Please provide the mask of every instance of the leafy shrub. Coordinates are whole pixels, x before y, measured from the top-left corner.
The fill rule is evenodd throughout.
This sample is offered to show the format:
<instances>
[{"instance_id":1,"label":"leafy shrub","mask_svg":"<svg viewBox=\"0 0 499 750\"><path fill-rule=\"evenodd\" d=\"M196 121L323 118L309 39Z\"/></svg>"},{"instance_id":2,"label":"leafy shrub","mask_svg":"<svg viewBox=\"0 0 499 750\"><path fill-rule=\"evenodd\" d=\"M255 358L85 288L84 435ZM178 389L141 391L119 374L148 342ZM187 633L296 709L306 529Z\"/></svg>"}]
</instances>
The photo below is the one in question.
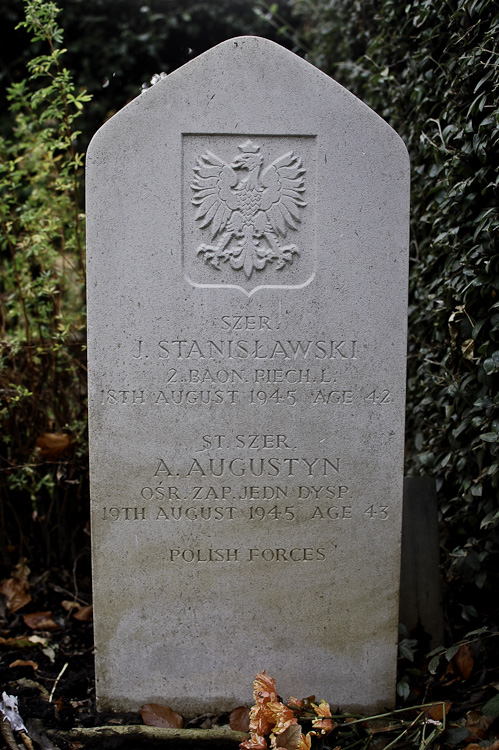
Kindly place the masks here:
<instances>
[{"instance_id":1,"label":"leafy shrub","mask_svg":"<svg viewBox=\"0 0 499 750\"><path fill-rule=\"evenodd\" d=\"M10 77L15 77L27 60L28 78L9 86L6 113L0 100L0 201L0 527L0 540L6 565L11 565L21 553L30 557L31 565L70 562L88 541L88 455L86 420L84 217L82 210L82 154L77 152L106 118L140 92L141 84L160 71L169 72L229 36L246 33L279 34L264 19L266 9L255 12L263 0L221 0L220 4L195 0L168 5L154 0L134 5L118 2L111 7L98 0L68 0L60 10L51 0L27 0L15 6L8 0L0 0L2 62L0 90ZM62 49L62 24L70 41L69 50ZM18 23L15 43L12 32L24 8L25 20ZM95 93L93 102L81 87L82 83ZM30 44L23 46L22 30L30 37Z\"/></svg>"},{"instance_id":2,"label":"leafy shrub","mask_svg":"<svg viewBox=\"0 0 499 750\"><path fill-rule=\"evenodd\" d=\"M74 150L75 122L89 96L76 90L69 72L63 65L62 33L55 20L59 11L53 2L26 0L26 19L22 24L31 34L34 42L43 42L48 50L28 62L29 78L11 86L7 98L16 123L11 137L0 138L0 332L0 441L1 541L5 556L23 554L46 564L77 553L87 513L86 425L85 330L84 302L85 294L84 225L79 202L82 156Z\"/></svg>"},{"instance_id":3,"label":"leafy shrub","mask_svg":"<svg viewBox=\"0 0 499 750\"><path fill-rule=\"evenodd\" d=\"M499 462L498 439L499 306L497 177L499 128L498 87L499 12L494 0L447 0L437 3L420 0L399 3L394 0L313 0L294 0L294 6L306 17L305 42L313 51L311 59L366 101L399 132L408 147L412 162L412 233L411 250L407 424L407 468L410 473L434 476L438 483L448 578L487 591L496 588L499 545ZM463 608L465 618L473 613L473 608Z\"/></svg>"},{"instance_id":4,"label":"leafy shrub","mask_svg":"<svg viewBox=\"0 0 499 750\"><path fill-rule=\"evenodd\" d=\"M147 0L137 2L123 0L64 0L59 17L67 47L66 65L73 73L78 87L83 86L92 94L92 101L84 110L78 124L82 132L81 143L83 149L93 134L107 118L140 93L141 84L148 82L154 74L169 73L213 46L233 36L255 34L278 40L287 47L293 42L280 30L289 12L287 0L273 4L274 15L268 13L266 0ZM0 47L1 51L0 92L9 78L16 80L21 76L22 65L40 45L40 41L28 46L21 32L13 33L17 20L21 20L23 3L0 0ZM0 133L7 118L3 110L0 96Z\"/></svg>"}]
</instances>

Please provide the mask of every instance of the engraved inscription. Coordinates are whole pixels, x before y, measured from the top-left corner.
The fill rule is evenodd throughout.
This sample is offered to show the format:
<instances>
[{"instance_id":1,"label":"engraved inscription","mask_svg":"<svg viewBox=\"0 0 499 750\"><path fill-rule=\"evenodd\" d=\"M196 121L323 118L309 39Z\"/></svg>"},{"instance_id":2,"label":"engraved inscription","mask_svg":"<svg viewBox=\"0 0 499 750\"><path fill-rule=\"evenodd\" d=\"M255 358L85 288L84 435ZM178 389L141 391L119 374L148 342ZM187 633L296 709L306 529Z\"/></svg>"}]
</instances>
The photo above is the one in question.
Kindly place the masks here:
<instances>
[{"instance_id":1,"label":"engraved inscription","mask_svg":"<svg viewBox=\"0 0 499 750\"><path fill-rule=\"evenodd\" d=\"M269 507L262 505L252 505L241 508L234 506L220 506L162 505L157 507L113 506L102 506L100 518L104 521L157 521L170 523L183 522L213 522L217 524L242 519L246 521L261 523L289 522L344 521L386 521L389 517L389 507L371 505L367 509L355 508L351 505L321 505L309 506L273 505Z\"/></svg>"},{"instance_id":2,"label":"engraved inscription","mask_svg":"<svg viewBox=\"0 0 499 750\"><path fill-rule=\"evenodd\" d=\"M397 402L391 389L372 389L367 397L362 389L353 390L330 376L329 372L324 369L254 370L177 369L169 368L163 376L162 388L148 392L143 388L112 388L100 389L100 406L121 407L146 407L151 404L157 411L173 407L194 407L247 404L251 408L271 406L294 407L301 404L307 404L316 409L320 407L347 410L360 403L366 408L386 407ZM328 382L328 388L317 389L313 386ZM252 387L254 381L258 387ZM290 384L295 387L286 388Z\"/></svg>"},{"instance_id":3,"label":"engraved inscription","mask_svg":"<svg viewBox=\"0 0 499 750\"><path fill-rule=\"evenodd\" d=\"M284 476L294 477L296 471L302 471L308 476L328 476L340 473L340 458L331 459L324 457L311 458L297 457L262 457L206 458L189 458L189 467L186 473L186 477L216 477L231 476L238 477L249 476L258 477L267 476L271 477ZM176 475L175 471L161 458L158 463L154 477L163 478Z\"/></svg>"},{"instance_id":4,"label":"engraved inscription","mask_svg":"<svg viewBox=\"0 0 499 750\"><path fill-rule=\"evenodd\" d=\"M194 171L195 176L190 188L195 192L191 202L197 208L195 216L201 229L211 234L211 243L200 243L197 252L212 267L220 271L222 263L228 263L231 268L237 271L242 270L248 280L254 272L262 271L269 263L277 269L282 269L293 262L294 255L301 255L297 244L284 244L289 231L296 232L301 222L301 213L307 204L304 199L306 170L302 166L302 159L291 150L283 154L264 168L264 159L259 144L249 139L238 145L239 153L230 164L209 150L198 157Z\"/></svg>"},{"instance_id":5,"label":"engraved inscription","mask_svg":"<svg viewBox=\"0 0 499 750\"><path fill-rule=\"evenodd\" d=\"M265 315L225 315L221 317L222 326L222 330L227 330L231 331L236 330L272 330L280 325L275 326L271 324L269 317Z\"/></svg>"},{"instance_id":6,"label":"engraved inscription","mask_svg":"<svg viewBox=\"0 0 499 750\"><path fill-rule=\"evenodd\" d=\"M260 431L235 433L215 429L198 436L190 454L183 456L181 464L174 455L156 456L150 467L150 477L145 486L132 488L126 506L110 499L99 511L100 518L109 528L126 526L134 529L155 526L166 541L160 554L166 564L178 566L210 566L214 563L247 566L300 566L334 560L338 544L330 535L361 524L377 528L391 521L389 506L367 501L358 494L355 481L350 481L349 463L332 451L328 457L318 452L303 456L298 435L292 432ZM138 405L142 403L142 388L118 393L121 402ZM370 388L362 395L368 402L378 403L387 396L382 390ZM235 540L242 525L247 529L246 540L240 547ZM286 538L286 528L294 535L299 527L301 531L299 543ZM342 389L342 397L331 396L331 400L349 402L351 393ZM222 537L231 528L231 543L215 541L219 533ZM186 531L191 541L184 546L178 541ZM272 378L277 371L260 370L259 377L272 371ZM201 541L206 530L210 543Z\"/></svg>"},{"instance_id":7,"label":"engraved inscription","mask_svg":"<svg viewBox=\"0 0 499 750\"><path fill-rule=\"evenodd\" d=\"M346 463L333 451L323 452L323 439L310 453L303 451L301 438L290 431L255 430L246 432L217 431L214 424L212 432L200 433L181 463L172 455L157 453L149 479L132 489L126 501L108 498L99 518L111 526L157 527L167 540L187 528L193 541L184 547L177 547L178 541L164 551L166 562L181 565L220 563L253 564L321 562L334 556L336 544L323 541L326 535L361 524L377 527L392 520L388 506L361 499ZM129 357L155 368L154 380L135 379L100 389L101 406L148 412L156 418L181 408L234 410L244 405L256 417L268 409L295 410L307 405L313 414L323 411L348 414L358 408L374 411L397 403L396 392L375 380L359 386L354 380L355 362L369 360L369 342L358 340L353 331L325 331L317 335L303 333L295 338L289 329L282 329L282 315L244 313L217 316L207 337L191 337L188 330L155 337L140 336L127 343ZM230 527L235 536L242 523L248 526L247 547L230 549L215 541L205 547L198 540L204 529L215 536ZM303 547L294 547L281 535L300 526L304 531ZM259 534L269 535L262 547ZM279 533L277 545L269 539Z\"/></svg>"},{"instance_id":8,"label":"engraved inscription","mask_svg":"<svg viewBox=\"0 0 499 750\"><path fill-rule=\"evenodd\" d=\"M296 548L291 549L279 548L268 548L264 549L252 548L242 550L236 549L215 549L211 548L201 549L172 549L166 550L166 558L168 562L204 563L211 562L254 562L258 561L269 562L299 562L322 561L326 560L326 553L324 548Z\"/></svg>"},{"instance_id":9,"label":"engraved inscription","mask_svg":"<svg viewBox=\"0 0 499 750\"><path fill-rule=\"evenodd\" d=\"M157 343L157 355L158 359L198 360L223 359L232 360L236 359L275 360L295 361L301 359L330 360L336 360L340 361L357 359L357 341L341 339L335 340L275 340L271 341L242 339L216 340L210 339L200 342L194 339L163 339Z\"/></svg>"},{"instance_id":10,"label":"engraved inscription","mask_svg":"<svg viewBox=\"0 0 499 750\"><path fill-rule=\"evenodd\" d=\"M215 361L226 360L274 360L278 361L319 360L333 360L342 361L355 360L359 357L357 340L340 337L333 339L277 339L269 340L244 338L216 339L216 338L199 341L195 339L162 339L151 346L141 339L137 340L131 355L132 360L148 359L151 353L154 358L161 360L191 360L200 361L211 360ZM236 322L230 323L230 316L224 316L225 320L222 324L224 332L232 325L231 331L243 329L247 331L256 330L261 331L274 330L265 316L233 316Z\"/></svg>"}]
</instances>

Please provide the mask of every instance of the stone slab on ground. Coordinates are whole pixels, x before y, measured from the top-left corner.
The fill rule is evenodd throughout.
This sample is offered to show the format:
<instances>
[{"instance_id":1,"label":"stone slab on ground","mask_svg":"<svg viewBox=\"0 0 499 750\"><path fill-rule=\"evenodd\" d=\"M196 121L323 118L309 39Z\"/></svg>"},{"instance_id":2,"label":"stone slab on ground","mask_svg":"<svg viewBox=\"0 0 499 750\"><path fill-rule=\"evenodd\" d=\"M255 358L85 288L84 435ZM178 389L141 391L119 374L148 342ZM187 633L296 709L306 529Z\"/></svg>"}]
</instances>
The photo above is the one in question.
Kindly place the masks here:
<instances>
[{"instance_id":1,"label":"stone slab on ground","mask_svg":"<svg viewBox=\"0 0 499 750\"><path fill-rule=\"evenodd\" d=\"M137 710L145 702L166 703L186 715L226 710L251 701L253 676L264 669L275 678L284 697L315 694L345 709L378 710L394 704L402 499L407 297L409 170L407 151L398 135L363 103L310 64L268 40L244 36L221 44L159 82L115 115L94 137L87 156L89 379L92 526L97 692L99 709Z\"/></svg>"}]
</instances>

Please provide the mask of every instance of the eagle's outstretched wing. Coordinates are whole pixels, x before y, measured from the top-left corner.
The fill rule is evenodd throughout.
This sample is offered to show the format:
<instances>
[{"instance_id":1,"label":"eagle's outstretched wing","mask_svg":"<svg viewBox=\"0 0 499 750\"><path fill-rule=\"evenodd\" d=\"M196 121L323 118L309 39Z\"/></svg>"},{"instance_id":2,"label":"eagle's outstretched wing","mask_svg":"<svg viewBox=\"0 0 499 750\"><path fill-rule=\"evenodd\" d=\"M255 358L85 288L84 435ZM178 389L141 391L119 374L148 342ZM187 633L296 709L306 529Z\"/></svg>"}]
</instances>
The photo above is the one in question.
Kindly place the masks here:
<instances>
[{"instance_id":1,"label":"eagle's outstretched wing","mask_svg":"<svg viewBox=\"0 0 499 750\"><path fill-rule=\"evenodd\" d=\"M260 207L265 213L274 231L285 237L289 228L296 229L300 220L300 209L306 205L302 195L305 189L304 175L306 170L302 168L301 158L295 156L294 151L290 151L273 161L263 172L261 176L261 182L264 187Z\"/></svg>"},{"instance_id":2,"label":"eagle's outstretched wing","mask_svg":"<svg viewBox=\"0 0 499 750\"><path fill-rule=\"evenodd\" d=\"M232 189L238 183L238 177L232 167L210 151L206 151L206 153L199 157L194 168L195 176L191 186L195 193L192 203L198 207L195 218L201 220L200 225L203 229L211 223L212 239L219 232L225 228L231 216L233 211L237 209L237 197Z\"/></svg>"}]
</instances>

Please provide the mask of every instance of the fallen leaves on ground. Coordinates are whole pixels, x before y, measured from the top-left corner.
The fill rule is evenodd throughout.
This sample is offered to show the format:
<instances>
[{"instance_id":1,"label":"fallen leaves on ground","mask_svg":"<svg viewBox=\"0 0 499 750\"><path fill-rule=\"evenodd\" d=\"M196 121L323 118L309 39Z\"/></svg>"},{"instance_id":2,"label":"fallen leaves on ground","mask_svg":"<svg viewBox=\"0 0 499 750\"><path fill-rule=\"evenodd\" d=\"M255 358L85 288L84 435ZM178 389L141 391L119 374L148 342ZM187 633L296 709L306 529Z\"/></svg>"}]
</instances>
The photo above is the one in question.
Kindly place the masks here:
<instances>
[{"instance_id":1,"label":"fallen leaves on ground","mask_svg":"<svg viewBox=\"0 0 499 750\"><path fill-rule=\"evenodd\" d=\"M17 611L23 607L31 601L31 597L29 589L28 579L30 570L26 563L26 560L22 558L17 565L14 570L11 578L5 579L1 582L0 593L5 596L7 605L7 610L12 613Z\"/></svg>"},{"instance_id":2,"label":"fallen leaves on ground","mask_svg":"<svg viewBox=\"0 0 499 750\"><path fill-rule=\"evenodd\" d=\"M61 605L66 611L70 612L75 619L80 621L87 622L91 622L93 619L93 605L83 605L76 601L62 600Z\"/></svg>"},{"instance_id":3,"label":"fallen leaves on ground","mask_svg":"<svg viewBox=\"0 0 499 750\"><path fill-rule=\"evenodd\" d=\"M28 666L32 667L35 672L38 670L38 664L35 662L31 660L24 660L18 659L9 664L9 668L13 668L21 666Z\"/></svg>"},{"instance_id":4,"label":"fallen leaves on ground","mask_svg":"<svg viewBox=\"0 0 499 750\"><path fill-rule=\"evenodd\" d=\"M238 731L248 733L250 726L250 712L248 707L244 706L239 706L234 709L230 714L229 719L229 725L234 731Z\"/></svg>"},{"instance_id":5,"label":"fallen leaves on ground","mask_svg":"<svg viewBox=\"0 0 499 750\"><path fill-rule=\"evenodd\" d=\"M487 731L493 720L483 715L481 711L471 710L466 713L466 720L465 727L471 735L471 740L476 738L481 740L485 739L487 735Z\"/></svg>"},{"instance_id":6,"label":"fallen leaves on ground","mask_svg":"<svg viewBox=\"0 0 499 750\"><path fill-rule=\"evenodd\" d=\"M484 750L484 746L480 744L474 743L469 743L463 750ZM491 743L491 744L486 746L486 750L499 750L499 739Z\"/></svg>"},{"instance_id":7,"label":"fallen leaves on ground","mask_svg":"<svg viewBox=\"0 0 499 750\"><path fill-rule=\"evenodd\" d=\"M84 622L93 622L93 605L88 605L86 606L80 606L73 614L74 619Z\"/></svg>"},{"instance_id":8,"label":"fallen leaves on ground","mask_svg":"<svg viewBox=\"0 0 499 750\"><path fill-rule=\"evenodd\" d=\"M276 737L273 747L278 748L282 748L282 750L297 750L299 746L302 734L300 725L295 724L290 726L283 732Z\"/></svg>"},{"instance_id":9,"label":"fallen leaves on ground","mask_svg":"<svg viewBox=\"0 0 499 750\"><path fill-rule=\"evenodd\" d=\"M45 612L40 612L25 614L22 616L26 625L33 630L46 630L46 631L59 629L59 625L52 619L52 611L43 611Z\"/></svg>"},{"instance_id":10,"label":"fallen leaves on ground","mask_svg":"<svg viewBox=\"0 0 499 750\"><path fill-rule=\"evenodd\" d=\"M468 680L470 677L473 669L474 663L472 648L469 644L463 644L459 649L453 658L452 662L453 662L459 674L464 680Z\"/></svg>"},{"instance_id":11,"label":"fallen leaves on ground","mask_svg":"<svg viewBox=\"0 0 499 750\"><path fill-rule=\"evenodd\" d=\"M426 715L434 721L442 721L445 715L447 715L452 705L450 701L442 701L444 702L439 702L432 705L426 710Z\"/></svg>"},{"instance_id":12,"label":"fallen leaves on ground","mask_svg":"<svg viewBox=\"0 0 499 750\"><path fill-rule=\"evenodd\" d=\"M166 728L176 728L178 729L183 727L183 720L180 714L174 711L170 707L152 703L150 704L146 704L141 707L141 715L145 725Z\"/></svg>"},{"instance_id":13,"label":"fallen leaves on ground","mask_svg":"<svg viewBox=\"0 0 499 750\"><path fill-rule=\"evenodd\" d=\"M25 635L15 636L16 637L6 638L0 637L0 646L4 646L10 648L23 649L37 646L48 647L48 639L35 635L27 636Z\"/></svg>"}]
</instances>

